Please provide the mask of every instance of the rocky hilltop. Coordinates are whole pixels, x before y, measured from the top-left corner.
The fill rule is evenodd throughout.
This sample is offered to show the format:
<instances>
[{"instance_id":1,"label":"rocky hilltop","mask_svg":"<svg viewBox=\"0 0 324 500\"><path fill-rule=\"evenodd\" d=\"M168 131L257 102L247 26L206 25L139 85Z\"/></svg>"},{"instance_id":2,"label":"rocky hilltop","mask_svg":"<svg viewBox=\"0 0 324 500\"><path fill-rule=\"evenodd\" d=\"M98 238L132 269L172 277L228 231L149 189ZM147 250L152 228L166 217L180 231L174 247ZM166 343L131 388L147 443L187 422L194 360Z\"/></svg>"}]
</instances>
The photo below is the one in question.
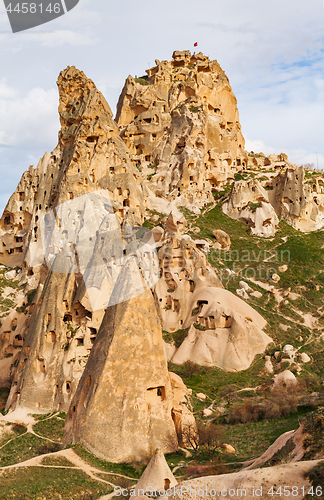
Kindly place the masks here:
<instances>
[{"instance_id":1,"label":"rocky hilltop","mask_svg":"<svg viewBox=\"0 0 324 500\"><path fill-rule=\"evenodd\" d=\"M226 182L240 166L247 165L247 160L237 107L237 102L226 75L217 62L211 61L201 53L191 55L189 51L175 51L171 62L156 60L156 66L148 70L146 77L135 79L129 76L126 82L118 103L116 119L121 131L121 136L133 155L140 158L141 169L151 168L149 175L151 176L150 188L156 196L165 196L168 200L177 200L178 206L201 207L212 201L212 191Z\"/></svg>"},{"instance_id":2,"label":"rocky hilltop","mask_svg":"<svg viewBox=\"0 0 324 500\"><path fill-rule=\"evenodd\" d=\"M256 237L260 249L275 237L282 221L305 233L321 229L324 224L324 180L321 175L291 164L285 154L267 156L246 151L235 98L227 77L219 64L200 53L191 55L189 51L174 51L171 61L159 61L141 78L128 77L119 99L115 121L108 104L93 82L73 66L62 71L58 78L60 129L57 147L24 173L0 220L0 263L13 269L7 280L19 280L19 290L10 309L3 312L0 333L0 385L11 389L5 405L8 410L23 408L34 413L67 412L64 443L79 442L94 454L113 462L128 462L150 458L158 447L167 453L188 444L197 431L191 409L190 392L177 374L168 371L168 360L174 367L189 364L209 368L213 367L233 373L248 369L278 335L266 313L268 302L279 307L290 293L274 289L281 276L272 272L269 283L241 281L236 272L226 267L226 261L233 261L231 236L225 230L241 222L245 239L247 234ZM266 373L272 373L274 360L267 355ZM233 278L233 287L224 282L224 271ZM218 222L210 224L208 217L217 210ZM262 302L263 293L269 294L266 304Z\"/></svg>"}]
</instances>

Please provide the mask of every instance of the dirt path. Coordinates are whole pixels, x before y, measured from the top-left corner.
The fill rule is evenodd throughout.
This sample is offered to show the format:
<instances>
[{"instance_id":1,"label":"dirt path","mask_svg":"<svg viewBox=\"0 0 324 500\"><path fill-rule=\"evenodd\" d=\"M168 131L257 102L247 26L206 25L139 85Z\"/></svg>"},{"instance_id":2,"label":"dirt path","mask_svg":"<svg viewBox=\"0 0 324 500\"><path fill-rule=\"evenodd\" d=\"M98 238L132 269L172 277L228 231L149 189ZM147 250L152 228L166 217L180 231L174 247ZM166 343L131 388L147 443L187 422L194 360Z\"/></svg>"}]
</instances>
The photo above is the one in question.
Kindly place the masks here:
<instances>
[{"instance_id":1,"label":"dirt path","mask_svg":"<svg viewBox=\"0 0 324 500\"><path fill-rule=\"evenodd\" d=\"M96 480L107 484L114 488L116 485L110 482L100 478L95 475L95 473L106 473L102 471L91 466L85 462L71 449L63 450L57 452L51 453L38 456L23 462L3 467L0 468L0 470L16 469L22 467L35 467L52 468L77 469L81 470L94 480ZM40 464L45 457L58 457L63 456L76 466L74 467L65 466L45 465ZM110 474L114 475L113 473Z\"/></svg>"},{"instance_id":2,"label":"dirt path","mask_svg":"<svg viewBox=\"0 0 324 500\"><path fill-rule=\"evenodd\" d=\"M58 468L63 469L77 469L82 471L86 474L93 480L101 482L106 484L113 488L119 486L98 476L98 474L123 478L133 481L135 484L138 480L128 476L119 473L103 471L88 464L71 449L65 449L57 452L54 452L37 456L25 461L7 466L0 467L0 471L14 469L22 467ZM62 444L40 435L34 432L33 426L39 422L25 412L20 412L15 415L13 411L12 418L13 423L17 422L25 424L27 428L26 432L10 439L0 447L1 449L13 441L14 441L29 433L34 435L41 439L54 443ZM45 457L64 457L74 465L69 466L53 465L46 465L41 463ZM11 423L11 414L9 414L0 419ZM114 492L101 498L103 500L108 500L116 494ZM44 419L47 420L58 416L59 412Z\"/></svg>"}]
</instances>

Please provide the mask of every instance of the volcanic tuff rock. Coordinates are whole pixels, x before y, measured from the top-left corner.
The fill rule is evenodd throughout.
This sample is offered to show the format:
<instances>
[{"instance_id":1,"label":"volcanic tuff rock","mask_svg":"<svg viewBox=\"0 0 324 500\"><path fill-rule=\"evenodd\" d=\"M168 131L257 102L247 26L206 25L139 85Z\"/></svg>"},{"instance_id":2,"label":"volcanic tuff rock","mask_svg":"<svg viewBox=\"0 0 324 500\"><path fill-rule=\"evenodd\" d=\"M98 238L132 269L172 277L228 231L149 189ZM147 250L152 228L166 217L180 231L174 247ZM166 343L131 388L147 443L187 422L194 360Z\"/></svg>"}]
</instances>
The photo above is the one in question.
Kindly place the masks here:
<instances>
[{"instance_id":1,"label":"volcanic tuff rock","mask_svg":"<svg viewBox=\"0 0 324 500\"><path fill-rule=\"evenodd\" d=\"M309 180L305 180L305 171L302 166L298 168L288 162L285 155L279 155L284 158L283 164L275 160L276 168L280 167L280 171L275 175L264 176L263 171L260 179L238 180L233 184L228 201L223 206L223 211L229 216L244 222L250 226L252 234L263 237L271 237L276 233L280 219L285 221L296 229L306 232L321 229L324 225L324 180L316 178Z\"/></svg>"},{"instance_id":2,"label":"volcanic tuff rock","mask_svg":"<svg viewBox=\"0 0 324 500\"><path fill-rule=\"evenodd\" d=\"M39 288L37 294L32 293L21 302L27 314L19 319L16 312L13 319L17 324L15 335L5 323L0 346L2 359L16 351L11 364L6 361L6 383L13 382L7 406L23 405L40 411L67 410L74 394L95 340L117 279L128 258L133 255L148 287L154 285L158 270L146 236L139 245L132 227L143 223L146 200L149 190L144 186L140 170L146 168L153 149L137 151L139 143L128 136L129 126L141 126L141 132L158 129L162 122L172 133L163 129L156 137L154 153L163 167L170 152L170 137L177 141L183 123L191 123L186 129L187 139L176 155L172 155L173 176L180 172L183 179L187 178L185 172L193 168L196 173L207 179L211 170L219 186L234 174L228 164L239 166L244 144L239 125L236 102L226 76L217 63L200 54L192 56L187 52L175 52L171 63L158 63L155 69L149 70L148 86L128 78L118 106L117 119L121 128L122 140L108 104L90 79L73 67L61 72L58 81L60 100L59 110L61 125L58 145L51 154L46 154L36 168L24 173L15 193L11 197L1 219L1 260L8 265L22 265L26 292ZM201 289L222 286L215 272L207 262L204 254L188 236L179 234L185 230L184 218L171 215L164 221L165 232L159 235L161 249L159 255L163 278L155 289L160 319L165 330L172 330L190 326L196 318L190 315L201 298ZM210 196L211 179L207 187L199 180L200 195L190 177L180 189L184 196ZM127 98L130 80L135 93L131 100ZM173 198L167 181L165 194L168 199ZM218 134L221 129L225 141L220 144ZM214 160L205 165L207 152ZM13 379L11 373L13 363L17 364ZM138 101L145 102L140 110L136 108ZM193 165L185 159L193 156ZM202 149L199 141L205 141Z\"/></svg>"},{"instance_id":3,"label":"volcanic tuff rock","mask_svg":"<svg viewBox=\"0 0 324 500\"><path fill-rule=\"evenodd\" d=\"M72 401L66 420L64 444L75 441L80 442L97 455L114 462L126 462L148 459L159 446L165 452L175 451L177 447L177 439L174 425L171 415L173 395L162 344L162 333L151 291L147 291L125 302L117 301L107 309L98 336L90 355L80 383ZM131 287L137 286L141 280L140 272L133 261L129 260L118 280L113 293L122 296ZM133 274L138 274L138 280L131 279Z\"/></svg>"},{"instance_id":4,"label":"volcanic tuff rock","mask_svg":"<svg viewBox=\"0 0 324 500\"><path fill-rule=\"evenodd\" d=\"M157 449L155 453L149 463L138 482L134 488L134 493L138 496L150 492L156 489L157 491L165 489L165 491L177 485L177 481L173 475L165 459L164 455L160 449Z\"/></svg>"},{"instance_id":5,"label":"volcanic tuff rock","mask_svg":"<svg viewBox=\"0 0 324 500\"><path fill-rule=\"evenodd\" d=\"M70 399L76 388L103 317L113 286L111 286L122 266L121 257L128 251L132 235L128 238L127 229L121 232L119 224L139 226L143 221L144 207L144 191L138 171L132 165L128 157L128 150L121 139L110 109L103 96L83 73L73 67L61 72L58 81L60 98L59 113L62 127L59 136L59 144L51 155L46 154L37 167L24 174L15 193L10 198L1 220L2 233L3 262L12 265L23 264L23 270L29 282L27 288L41 284L31 305L34 309L18 333L25 342L16 371L8 405L18 404L46 411L68 409ZM10 239L21 239L20 261L16 260L19 252L8 250L3 244ZM115 248L106 248L109 236L115 235ZM94 283L92 276L94 270L100 283ZM110 266L103 261L105 256L111 261Z\"/></svg>"},{"instance_id":6,"label":"volcanic tuff rock","mask_svg":"<svg viewBox=\"0 0 324 500\"><path fill-rule=\"evenodd\" d=\"M37 166L24 173L0 220L0 262L8 266L23 266L19 278L25 287L16 305L0 327L0 365L2 385L12 386L6 408L23 406L38 412L68 410L64 442L79 441L97 454L113 461L136 460L149 457L159 445L165 452L185 443L186 428L195 426L188 402L178 398L181 384L168 374L162 341L162 328L168 333L188 329L188 334L179 349L167 343L168 357L179 364L189 360L205 365L215 365L227 370L241 370L249 367L255 354L263 352L270 339L263 331L266 321L243 301L225 289L206 256L210 244L229 250L231 242L227 234L213 227L217 241L194 240L185 232L189 230L178 207L186 206L197 213L223 191L225 197L230 183L236 179L224 209L230 216L244 221L260 236L273 236L280 217L302 231L317 229L323 225L323 182L317 179L305 180L304 171L289 163L286 155L256 155L245 151L235 98L225 74L218 64L202 55L175 51L171 62L158 60L143 79L128 77L120 98L115 122L108 104L90 79L74 67L68 67L58 78L61 128L58 145L50 155L46 153ZM149 235L137 230L148 218L149 225L158 224Z\"/></svg>"},{"instance_id":7,"label":"volcanic tuff rock","mask_svg":"<svg viewBox=\"0 0 324 500\"><path fill-rule=\"evenodd\" d=\"M259 181L253 179L249 181L236 181L233 185L231 192L229 201L223 204L223 209L224 213L233 218L240 220L250 226L252 234L265 237L269 237L275 234L279 221L275 211L269 201L268 193L262 186Z\"/></svg>"},{"instance_id":8,"label":"volcanic tuff rock","mask_svg":"<svg viewBox=\"0 0 324 500\"><path fill-rule=\"evenodd\" d=\"M229 83L227 76L216 61L211 61L201 53L191 55L189 51L174 51L172 61L156 61L156 66L147 71L147 77L138 78L128 77L118 103L116 120L121 130L121 136L133 154L132 159L151 177L150 188L159 196L164 196L171 200L177 199L177 204L190 207L194 205L200 207L213 200L211 193L234 176L238 166L247 165L247 155L244 149L244 142L240 126L236 100Z\"/></svg>"},{"instance_id":9,"label":"volcanic tuff rock","mask_svg":"<svg viewBox=\"0 0 324 500\"><path fill-rule=\"evenodd\" d=\"M302 231L307 232L319 229L324 226L324 184L317 179L306 181L304 167L299 167L285 170L280 172L272 181L273 190L269 191L269 201L273 206L279 218L285 221L293 227Z\"/></svg>"},{"instance_id":10,"label":"volcanic tuff rock","mask_svg":"<svg viewBox=\"0 0 324 500\"><path fill-rule=\"evenodd\" d=\"M196 245L189 235L182 235L175 224L171 230L165 232L161 247L158 254L159 258L161 278L155 286L155 292L164 331L173 332L182 329L189 329L188 335L178 350L172 349L167 343L165 347L167 358L178 365L190 361L206 366L217 366L227 371L247 369L253 361L255 355L263 352L271 338L262 331L266 324L265 320L250 306L227 290L225 290L214 270L207 261L206 256Z\"/></svg>"},{"instance_id":11,"label":"volcanic tuff rock","mask_svg":"<svg viewBox=\"0 0 324 500\"><path fill-rule=\"evenodd\" d=\"M50 155L46 153L35 170L31 167L24 174L15 192L11 197L6 207L0 222L1 230L1 242L0 257L3 264L12 266L24 264L35 267L43 262L43 252L38 235L40 221L50 207L57 206L67 201L102 188L107 190L117 215L122 218L126 215L130 223L137 226L143 222L144 199L143 189L138 171L134 169L129 159L129 153L124 143L120 138L118 128L113 120L110 108L103 96L83 73L72 66L61 73L58 80L60 100L59 110L61 126L58 145Z\"/></svg>"}]
</instances>

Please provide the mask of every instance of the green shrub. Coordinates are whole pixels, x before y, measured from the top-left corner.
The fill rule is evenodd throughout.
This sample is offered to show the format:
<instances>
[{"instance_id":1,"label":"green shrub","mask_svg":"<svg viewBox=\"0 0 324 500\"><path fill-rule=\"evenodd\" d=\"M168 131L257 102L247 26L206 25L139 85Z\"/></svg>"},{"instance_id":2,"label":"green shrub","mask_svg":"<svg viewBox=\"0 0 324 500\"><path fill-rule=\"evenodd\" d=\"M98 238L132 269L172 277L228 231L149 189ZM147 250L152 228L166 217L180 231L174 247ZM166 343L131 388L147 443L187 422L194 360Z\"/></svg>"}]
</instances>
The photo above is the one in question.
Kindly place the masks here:
<instances>
[{"instance_id":1,"label":"green shrub","mask_svg":"<svg viewBox=\"0 0 324 500\"><path fill-rule=\"evenodd\" d=\"M324 407L319 407L316 411L309 415L304 421L304 431L307 435L303 442L303 446L305 450L308 449L303 458L306 460L309 460L315 457L319 453L321 453L324 447Z\"/></svg>"},{"instance_id":2,"label":"green shrub","mask_svg":"<svg viewBox=\"0 0 324 500\"><path fill-rule=\"evenodd\" d=\"M26 426L22 424L18 423L16 423L12 426L12 430L16 433L21 434L21 433L26 431Z\"/></svg>"},{"instance_id":3,"label":"green shrub","mask_svg":"<svg viewBox=\"0 0 324 500\"><path fill-rule=\"evenodd\" d=\"M146 79L144 75L143 77L138 78L134 78L135 82L140 84L143 85L148 85L148 82L145 80L147 80L147 76Z\"/></svg>"},{"instance_id":4,"label":"green shrub","mask_svg":"<svg viewBox=\"0 0 324 500\"><path fill-rule=\"evenodd\" d=\"M28 305L31 305L35 296L37 292L37 289L32 289L28 291L26 295L27 295L27 299Z\"/></svg>"}]
</instances>

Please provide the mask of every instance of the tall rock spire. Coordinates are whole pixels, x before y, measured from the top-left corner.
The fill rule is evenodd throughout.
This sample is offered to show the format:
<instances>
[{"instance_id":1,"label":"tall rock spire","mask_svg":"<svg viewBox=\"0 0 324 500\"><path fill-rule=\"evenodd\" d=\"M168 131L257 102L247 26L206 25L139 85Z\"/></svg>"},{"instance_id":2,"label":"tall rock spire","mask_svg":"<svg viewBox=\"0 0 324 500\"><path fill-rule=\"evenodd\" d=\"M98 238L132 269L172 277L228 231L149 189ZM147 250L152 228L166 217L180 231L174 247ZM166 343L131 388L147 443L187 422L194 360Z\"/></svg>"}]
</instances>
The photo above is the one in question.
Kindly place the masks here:
<instances>
[{"instance_id":1,"label":"tall rock spire","mask_svg":"<svg viewBox=\"0 0 324 500\"><path fill-rule=\"evenodd\" d=\"M51 154L46 154L35 169L31 168L24 174L16 192L11 197L0 222L2 245L0 249L0 262L9 265L21 265L27 281L27 289L41 285L34 301L32 315L20 333L24 342L7 406L21 405L42 411L67 410L89 355L115 283L121 268L128 243L121 230L123 219L133 226L141 226L144 220L144 207L145 197L140 174L129 159L129 152L122 140L108 104L93 82L73 66L60 73L57 83L60 97L59 108L61 126L58 145ZM116 242L112 252L108 244L112 238ZM32 275L33 285L29 285L29 274Z\"/></svg>"},{"instance_id":2,"label":"tall rock spire","mask_svg":"<svg viewBox=\"0 0 324 500\"><path fill-rule=\"evenodd\" d=\"M226 75L216 60L212 61L201 53L192 55L189 51L174 51L171 61L156 61L156 65L146 71L147 75L140 78L128 77L118 103L116 119L121 131L121 136L133 155L133 162L141 162L144 173L146 166L150 166L150 189L158 196L163 196L171 201L176 200L179 206L186 206L190 208L194 205L200 208L213 200L212 192L234 177L235 172L247 164L248 157L244 149L245 144L240 125L236 99Z\"/></svg>"},{"instance_id":3,"label":"tall rock spire","mask_svg":"<svg viewBox=\"0 0 324 500\"><path fill-rule=\"evenodd\" d=\"M151 457L158 446L165 452L177 450L177 440L175 428L171 415L173 396L162 343L162 331L151 290L121 303L123 297L128 295L130 287L142 287L144 281L133 259L130 257L117 282L112 297L115 304L107 308L99 333L67 415L64 440L65 444L78 441L98 456L114 462L141 460Z\"/></svg>"}]
</instances>

